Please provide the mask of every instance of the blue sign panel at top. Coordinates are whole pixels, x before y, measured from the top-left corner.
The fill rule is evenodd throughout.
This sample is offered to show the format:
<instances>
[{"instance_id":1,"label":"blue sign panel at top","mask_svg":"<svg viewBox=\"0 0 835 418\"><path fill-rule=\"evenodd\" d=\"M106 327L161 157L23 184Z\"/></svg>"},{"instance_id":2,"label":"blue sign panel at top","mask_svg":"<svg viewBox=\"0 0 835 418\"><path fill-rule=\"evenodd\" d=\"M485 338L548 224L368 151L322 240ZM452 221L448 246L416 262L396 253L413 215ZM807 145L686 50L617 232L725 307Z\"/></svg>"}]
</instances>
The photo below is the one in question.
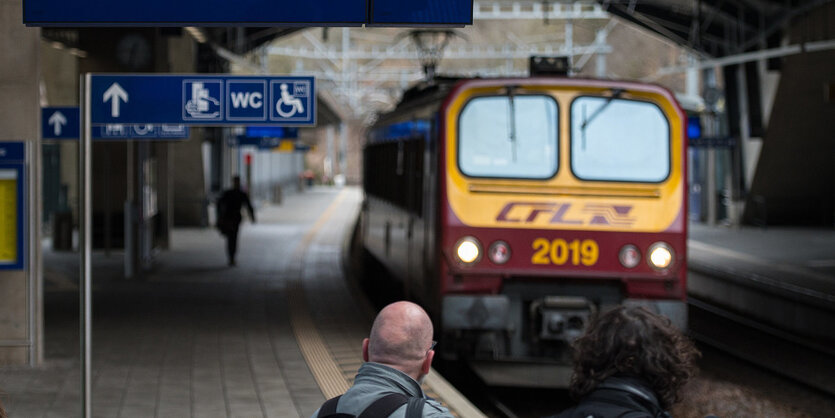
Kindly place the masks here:
<instances>
[{"instance_id":1,"label":"blue sign panel at top","mask_svg":"<svg viewBox=\"0 0 835 418\"><path fill-rule=\"evenodd\" d=\"M367 22L367 0L327 0L305 1L277 0L240 0L236 1L220 0L124 0L118 1L82 0L23 0L23 23L32 26L154 26L209 25L214 26L228 24L272 25L279 24L324 25L360 25Z\"/></svg>"},{"instance_id":2,"label":"blue sign panel at top","mask_svg":"<svg viewBox=\"0 0 835 418\"><path fill-rule=\"evenodd\" d=\"M406 1L400 0L375 0L370 2L370 20L369 24L377 26L410 25L423 25L427 24L456 26L473 24L473 1L449 0L410 0Z\"/></svg>"},{"instance_id":3,"label":"blue sign panel at top","mask_svg":"<svg viewBox=\"0 0 835 418\"><path fill-rule=\"evenodd\" d=\"M90 88L91 98L91 120L93 124L174 124L219 126L252 124L286 126L315 126L316 112L315 81L313 77L282 77L232 76L220 75L92 75Z\"/></svg>"},{"instance_id":4,"label":"blue sign panel at top","mask_svg":"<svg viewBox=\"0 0 835 418\"><path fill-rule=\"evenodd\" d=\"M365 24L381 26L390 25L463 25L472 23L473 0L336 0L293 1L289 0L240 0L236 1L220 0L132 0L112 1L90 0L23 0L23 23L30 26L233 26L244 24L254 26L292 25L303 26L357 26Z\"/></svg>"}]
</instances>

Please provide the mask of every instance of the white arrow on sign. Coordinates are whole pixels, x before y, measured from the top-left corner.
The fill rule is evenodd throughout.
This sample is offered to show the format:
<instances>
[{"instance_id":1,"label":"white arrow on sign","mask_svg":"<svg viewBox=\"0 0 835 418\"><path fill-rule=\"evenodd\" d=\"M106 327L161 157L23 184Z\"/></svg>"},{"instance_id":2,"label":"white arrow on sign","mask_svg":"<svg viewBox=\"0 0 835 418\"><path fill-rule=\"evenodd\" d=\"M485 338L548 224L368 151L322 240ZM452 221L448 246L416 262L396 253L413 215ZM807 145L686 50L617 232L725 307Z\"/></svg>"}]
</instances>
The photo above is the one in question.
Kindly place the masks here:
<instances>
[{"instance_id":1,"label":"white arrow on sign","mask_svg":"<svg viewBox=\"0 0 835 418\"><path fill-rule=\"evenodd\" d=\"M114 82L104 93L103 98L103 102L107 102L108 100L112 100L111 105L111 117L120 117L120 99L125 102L128 102L128 94L119 84Z\"/></svg>"},{"instance_id":2,"label":"white arrow on sign","mask_svg":"<svg viewBox=\"0 0 835 418\"><path fill-rule=\"evenodd\" d=\"M62 126L67 123L67 119L60 111L56 111L56 112L52 114L48 120L48 124L53 126L54 130L54 136L60 136L62 131Z\"/></svg>"}]
</instances>

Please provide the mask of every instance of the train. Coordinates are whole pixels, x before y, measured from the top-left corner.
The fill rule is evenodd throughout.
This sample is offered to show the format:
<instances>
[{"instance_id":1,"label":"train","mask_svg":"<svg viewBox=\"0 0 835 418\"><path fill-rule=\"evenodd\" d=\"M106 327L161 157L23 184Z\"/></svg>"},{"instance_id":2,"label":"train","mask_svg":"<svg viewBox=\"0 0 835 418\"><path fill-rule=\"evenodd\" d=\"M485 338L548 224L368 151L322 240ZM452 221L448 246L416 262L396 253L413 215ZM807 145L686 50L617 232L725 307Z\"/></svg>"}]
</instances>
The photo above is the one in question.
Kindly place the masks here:
<instances>
[{"instance_id":1,"label":"train","mask_svg":"<svg viewBox=\"0 0 835 418\"><path fill-rule=\"evenodd\" d=\"M363 200L354 237L367 263L375 263L400 284L407 298L421 303L433 319L441 358L465 360L488 383L501 386L566 387L571 374L571 343L597 313L621 304L645 306L670 318L679 328L687 327L686 284L686 242L687 230L686 173L687 117L670 91L654 84L557 76L511 78L436 78L407 90L394 110L381 115L368 130L363 151Z\"/></svg>"}]
</instances>

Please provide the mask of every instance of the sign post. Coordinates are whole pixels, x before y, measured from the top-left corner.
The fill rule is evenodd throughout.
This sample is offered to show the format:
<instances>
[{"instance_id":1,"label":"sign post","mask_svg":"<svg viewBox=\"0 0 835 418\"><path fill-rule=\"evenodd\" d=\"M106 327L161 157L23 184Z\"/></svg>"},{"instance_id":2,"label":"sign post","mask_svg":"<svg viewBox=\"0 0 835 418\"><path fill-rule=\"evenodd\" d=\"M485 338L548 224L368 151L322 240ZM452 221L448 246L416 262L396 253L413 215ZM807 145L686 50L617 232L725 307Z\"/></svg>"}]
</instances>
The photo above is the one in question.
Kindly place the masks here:
<instances>
[{"instance_id":1,"label":"sign post","mask_svg":"<svg viewBox=\"0 0 835 418\"><path fill-rule=\"evenodd\" d=\"M91 352L92 308L91 275L91 251L92 247L91 220L91 153L92 133L90 113L91 98L90 93L91 74L85 74L81 81L81 135L79 147L80 215L80 288L81 369L82 417L88 418L92 416Z\"/></svg>"}]
</instances>

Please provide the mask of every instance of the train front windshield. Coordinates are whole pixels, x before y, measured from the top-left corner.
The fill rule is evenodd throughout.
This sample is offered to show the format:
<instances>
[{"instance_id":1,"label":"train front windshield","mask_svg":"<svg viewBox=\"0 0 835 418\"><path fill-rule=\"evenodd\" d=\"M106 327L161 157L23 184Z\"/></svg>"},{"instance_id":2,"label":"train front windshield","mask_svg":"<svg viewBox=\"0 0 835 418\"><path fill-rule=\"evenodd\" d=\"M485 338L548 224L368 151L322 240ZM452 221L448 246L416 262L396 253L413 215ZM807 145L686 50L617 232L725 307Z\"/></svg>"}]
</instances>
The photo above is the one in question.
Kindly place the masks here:
<instances>
[{"instance_id":1,"label":"train front windshield","mask_svg":"<svg viewBox=\"0 0 835 418\"><path fill-rule=\"evenodd\" d=\"M535 179L546 179L552 177L558 170L558 139L559 125L557 102L549 96L529 95L531 96L490 96L473 98L462 110L460 118L459 157L459 167L463 174L473 177Z\"/></svg>"},{"instance_id":2,"label":"train front windshield","mask_svg":"<svg viewBox=\"0 0 835 418\"><path fill-rule=\"evenodd\" d=\"M576 98L571 105L571 166L575 176L583 180L657 183L666 179L670 173L670 128L669 123L658 106L652 103L626 99L583 96Z\"/></svg>"}]
</instances>

